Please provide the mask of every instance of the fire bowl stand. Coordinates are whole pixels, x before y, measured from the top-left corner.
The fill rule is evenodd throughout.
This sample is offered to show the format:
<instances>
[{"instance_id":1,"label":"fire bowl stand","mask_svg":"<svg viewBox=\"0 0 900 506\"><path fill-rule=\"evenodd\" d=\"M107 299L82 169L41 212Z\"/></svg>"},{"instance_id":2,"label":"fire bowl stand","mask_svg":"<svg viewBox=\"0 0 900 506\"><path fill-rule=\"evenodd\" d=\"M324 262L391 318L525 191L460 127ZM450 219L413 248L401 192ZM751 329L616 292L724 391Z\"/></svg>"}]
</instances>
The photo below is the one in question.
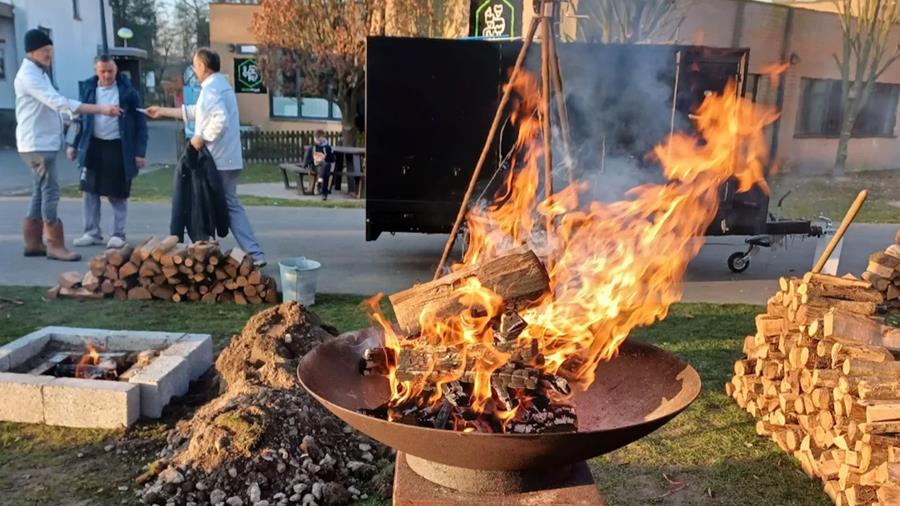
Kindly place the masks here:
<instances>
[{"instance_id":1,"label":"fire bowl stand","mask_svg":"<svg viewBox=\"0 0 900 506\"><path fill-rule=\"evenodd\" d=\"M572 465L546 470L518 471L495 471L461 468L428 461L399 451L396 457L393 497L393 506L409 506L426 504L432 506L462 506L492 504L507 506L520 506L542 504L561 504L577 506L601 506L605 505L587 465L584 461Z\"/></svg>"}]
</instances>

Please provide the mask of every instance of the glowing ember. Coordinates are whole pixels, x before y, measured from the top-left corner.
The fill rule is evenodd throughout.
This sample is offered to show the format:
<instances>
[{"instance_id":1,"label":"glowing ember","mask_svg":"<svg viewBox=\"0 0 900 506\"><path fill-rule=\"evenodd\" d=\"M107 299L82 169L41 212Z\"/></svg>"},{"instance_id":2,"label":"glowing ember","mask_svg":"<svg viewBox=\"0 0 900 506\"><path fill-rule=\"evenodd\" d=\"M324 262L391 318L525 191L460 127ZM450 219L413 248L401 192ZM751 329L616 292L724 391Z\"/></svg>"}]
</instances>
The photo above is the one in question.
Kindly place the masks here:
<instances>
[{"instance_id":1,"label":"glowing ember","mask_svg":"<svg viewBox=\"0 0 900 506\"><path fill-rule=\"evenodd\" d=\"M518 398L509 404L492 384L500 373L514 369L534 370L542 379L567 378L577 388L591 385L598 362L611 359L632 330L664 318L670 305L681 298L681 281L690 260L701 250L704 232L716 215L722 184L736 178L740 192L757 185L767 191L763 170L767 151L762 129L777 118L777 113L739 97L733 82L720 94L709 94L693 116L698 136L674 134L652 152L662 167L667 183L642 185L629 191L624 200L609 203L580 201L588 185L577 181L545 200L540 177L543 154L538 114L541 93L533 77L525 73L513 85L518 101L512 119L518 127L517 155L513 169L490 207L471 210L466 218L471 239L462 264L453 266L456 271L527 247L539 253L549 271L551 293L516 313L528 324L514 338L512 348L498 334L498 322L509 310L501 298L471 277L452 292L466 308L457 315L439 318L425 310L420 316L420 336L399 336L377 308L378 295L370 303L372 316L385 332L385 366L392 394L388 407L425 405L437 410L447 395L446 386L467 380L470 411L499 420L503 428L521 419L534 399L520 395L527 390L511 389ZM402 376L395 359L403 354L449 349L458 354L457 367L434 368L427 375ZM512 350L536 346L535 360L515 356ZM478 423L452 424L455 430L479 430ZM550 235L542 227L547 219L553 224ZM556 395L554 401L565 401L565 395Z\"/></svg>"}]
</instances>

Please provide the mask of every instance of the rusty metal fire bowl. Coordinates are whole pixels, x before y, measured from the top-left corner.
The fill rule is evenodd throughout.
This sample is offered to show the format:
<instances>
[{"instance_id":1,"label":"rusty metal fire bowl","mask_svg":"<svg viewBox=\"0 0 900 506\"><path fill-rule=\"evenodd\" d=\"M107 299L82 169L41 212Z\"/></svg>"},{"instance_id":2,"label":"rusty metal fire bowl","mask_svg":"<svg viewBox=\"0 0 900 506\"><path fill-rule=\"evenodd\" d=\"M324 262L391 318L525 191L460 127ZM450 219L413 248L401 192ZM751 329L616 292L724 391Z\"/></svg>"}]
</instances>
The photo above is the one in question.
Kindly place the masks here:
<instances>
[{"instance_id":1,"label":"rusty metal fire bowl","mask_svg":"<svg viewBox=\"0 0 900 506\"><path fill-rule=\"evenodd\" d=\"M360 408L375 408L389 399L388 380L382 376L362 376L358 369L363 350L383 345L382 329L373 327L344 334L318 346L303 358L298 368L298 376L306 390L330 411L359 431L411 456L409 460L415 470L422 474L421 460L429 461L444 472L458 468L505 472L523 472L565 468L582 461L615 450L651 433L689 406L700 392L701 382L698 374L690 365L671 354L651 345L629 340L622 345L616 358L598 365L596 380L589 389L575 394L578 425L577 432L537 434L499 434L467 433L421 427L386 421L359 413Z\"/></svg>"}]
</instances>

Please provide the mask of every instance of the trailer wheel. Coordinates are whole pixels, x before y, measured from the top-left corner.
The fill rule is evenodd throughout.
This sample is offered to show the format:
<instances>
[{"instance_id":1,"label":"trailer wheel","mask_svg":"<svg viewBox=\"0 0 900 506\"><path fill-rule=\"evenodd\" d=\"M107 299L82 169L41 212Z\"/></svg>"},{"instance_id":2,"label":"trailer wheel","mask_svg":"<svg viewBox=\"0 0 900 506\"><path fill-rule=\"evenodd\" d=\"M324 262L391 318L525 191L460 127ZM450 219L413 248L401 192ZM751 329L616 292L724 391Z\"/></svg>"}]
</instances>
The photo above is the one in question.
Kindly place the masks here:
<instances>
[{"instance_id":1,"label":"trailer wheel","mask_svg":"<svg viewBox=\"0 0 900 506\"><path fill-rule=\"evenodd\" d=\"M732 254L728 257L727 263L730 270L735 273L740 273L744 271L749 267L750 263L750 259L746 257L746 253L738 251Z\"/></svg>"}]
</instances>

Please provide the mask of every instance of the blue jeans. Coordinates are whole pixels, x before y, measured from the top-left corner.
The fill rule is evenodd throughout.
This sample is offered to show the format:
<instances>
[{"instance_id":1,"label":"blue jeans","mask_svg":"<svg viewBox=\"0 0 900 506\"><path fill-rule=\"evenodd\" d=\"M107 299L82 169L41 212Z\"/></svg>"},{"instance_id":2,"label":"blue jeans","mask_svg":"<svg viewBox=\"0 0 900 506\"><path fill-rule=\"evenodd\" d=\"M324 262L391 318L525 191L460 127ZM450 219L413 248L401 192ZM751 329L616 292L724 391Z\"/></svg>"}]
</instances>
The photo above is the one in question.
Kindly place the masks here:
<instances>
[{"instance_id":1,"label":"blue jeans","mask_svg":"<svg viewBox=\"0 0 900 506\"><path fill-rule=\"evenodd\" d=\"M239 246L257 261L265 261L265 256L255 236L246 213L237 196L236 187L242 170L224 170L219 172L222 180L229 216L230 230Z\"/></svg>"},{"instance_id":2,"label":"blue jeans","mask_svg":"<svg viewBox=\"0 0 900 506\"><path fill-rule=\"evenodd\" d=\"M27 217L34 219L42 219L49 222L55 222L58 216L57 211L60 192L57 175L56 160L57 152L42 152L20 152L20 156L33 173L33 183L32 196Z\"/></svg>"}]
</instances>

